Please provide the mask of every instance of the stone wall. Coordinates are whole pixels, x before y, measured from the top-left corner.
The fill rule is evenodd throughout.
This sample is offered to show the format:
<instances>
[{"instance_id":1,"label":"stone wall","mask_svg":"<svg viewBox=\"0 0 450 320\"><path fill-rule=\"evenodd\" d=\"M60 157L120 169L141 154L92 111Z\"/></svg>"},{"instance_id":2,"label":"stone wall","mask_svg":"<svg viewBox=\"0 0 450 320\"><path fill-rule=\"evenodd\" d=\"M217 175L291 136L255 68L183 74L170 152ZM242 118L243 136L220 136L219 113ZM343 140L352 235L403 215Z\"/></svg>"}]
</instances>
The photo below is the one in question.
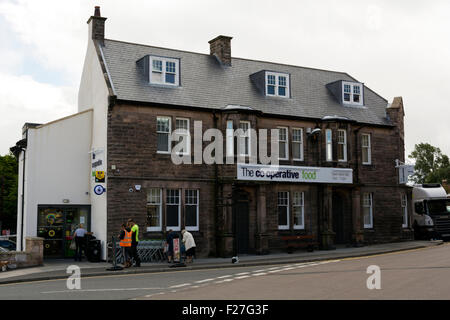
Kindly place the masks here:
<instances>
[{"instance_id":1,"label":"stone wall","mask_svg":"<svg viewBox=\"0 0 450 320\"><path fill-rule=\"evenodd\" d=\"M11 251L4 253L0 254L0 261L8 261L7 269L11 269L29 267L39 266L43 265L43 238L35 237L26 237L26 251Z\"/></svg>"}]
</instances>

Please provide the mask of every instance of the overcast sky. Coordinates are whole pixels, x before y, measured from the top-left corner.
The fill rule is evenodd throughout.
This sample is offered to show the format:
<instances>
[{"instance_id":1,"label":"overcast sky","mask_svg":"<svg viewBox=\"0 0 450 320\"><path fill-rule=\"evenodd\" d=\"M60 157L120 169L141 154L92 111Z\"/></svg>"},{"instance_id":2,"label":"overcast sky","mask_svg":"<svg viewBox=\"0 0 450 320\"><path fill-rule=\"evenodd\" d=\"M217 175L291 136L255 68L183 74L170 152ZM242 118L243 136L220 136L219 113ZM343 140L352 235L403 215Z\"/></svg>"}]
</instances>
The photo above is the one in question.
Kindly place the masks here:
<instances>
[{"instance_id":1,"label":"overcast sky","mask_svg":"<svg viewBox=\"0 0 450 320\"><path fill-rule=\"evenodd\" d=\"M450 101L448 97L450 90L450 0L419 1L403 0L385 0L370 1L358 0L340 1L228 0L224 1L164 0L0 0L0 155L4 155L21 137L21 128L25 122L45 123L77 112L77 95L87 43L87 19L93 14L95 5L100 5L102 16L106 16L106 38L203 53L209 53L209 40L220 34L233 36L231 56L346 72L390 101L396 96L403 96L405 108L406 155L410 154L416 143L427 142L440 148L445 154L450 155Z\"/></svg>"}]
</instances>

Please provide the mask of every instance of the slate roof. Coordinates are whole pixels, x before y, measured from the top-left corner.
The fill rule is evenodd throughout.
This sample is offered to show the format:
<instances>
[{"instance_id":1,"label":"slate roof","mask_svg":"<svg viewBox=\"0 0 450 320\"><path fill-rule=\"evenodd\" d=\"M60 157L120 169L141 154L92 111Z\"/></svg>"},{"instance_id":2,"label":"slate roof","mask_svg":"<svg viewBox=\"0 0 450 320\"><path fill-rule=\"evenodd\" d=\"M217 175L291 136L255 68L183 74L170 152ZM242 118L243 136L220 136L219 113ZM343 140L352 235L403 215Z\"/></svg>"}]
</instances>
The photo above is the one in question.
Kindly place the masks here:
<instances>
[{"instance_id":1,"label":"slate roof","mask_svg":"<svg viewBox=\"0 0 450 320\"><path fill-rule=\"evenodd\" d=\"M361 123L384 125L391 125L386 116L387 100L364 86L365 107L350 107L341 105L326 87L327 84L339 80L355 81L355 79L344 73L238 58L232 58L232 67L222 67L215 57L209 55L137 44L105 39L102 49L107 68L117 99L211 109L222 109L229 105L236 105L247 106L267 114L320 119L325 116L333 116L346 117ZM135 63L146 55L156 55L180 59L181 87L165 87L152 85L145 81L144 76ZM291 91L291 98L267 97L260 92L250 79L250 75L262 70L290 73Z\"/></svg>"}]
</instances>

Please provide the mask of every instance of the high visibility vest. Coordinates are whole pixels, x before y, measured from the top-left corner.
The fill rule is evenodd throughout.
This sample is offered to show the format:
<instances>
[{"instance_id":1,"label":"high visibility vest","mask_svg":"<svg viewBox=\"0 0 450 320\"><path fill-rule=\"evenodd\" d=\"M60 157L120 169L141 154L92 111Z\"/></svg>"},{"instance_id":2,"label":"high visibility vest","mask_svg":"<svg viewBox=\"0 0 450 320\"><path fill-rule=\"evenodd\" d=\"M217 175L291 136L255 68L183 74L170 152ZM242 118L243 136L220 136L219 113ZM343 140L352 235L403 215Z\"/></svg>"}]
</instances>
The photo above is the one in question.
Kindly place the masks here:
<instances>
[{"instance_id":1,"label":"high visibility vest","mask_svg":"<svg viewBox=\"0 0 450 320\"><path fill-rule=\"evenodd\" d=\"M132 234L131 230L130 232L125 231L124 239L120 240L120 247L131 247L132 243Z\"/></svg>"}]
</instances>

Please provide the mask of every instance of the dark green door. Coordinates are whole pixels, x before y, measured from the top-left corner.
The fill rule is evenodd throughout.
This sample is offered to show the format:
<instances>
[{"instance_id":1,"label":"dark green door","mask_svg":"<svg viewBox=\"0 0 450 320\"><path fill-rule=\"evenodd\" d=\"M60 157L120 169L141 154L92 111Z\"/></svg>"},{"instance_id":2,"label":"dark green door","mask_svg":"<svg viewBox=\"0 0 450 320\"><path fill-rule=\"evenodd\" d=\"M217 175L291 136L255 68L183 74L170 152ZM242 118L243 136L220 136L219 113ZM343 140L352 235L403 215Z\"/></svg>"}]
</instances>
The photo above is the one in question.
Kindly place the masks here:
<instances>
[{"instance_id":1,"label":"dark green door","mask_svg":"<svg viewBox=\"0 0 450 320\"><path fill-rule=\"evenodd\" d=\"M234 213L235 225L235 242L236 250L237 254L247 254L249 251L249 207L248 196L246 192L240 192L235 195Z\"/></svg>"}]
</instances>

